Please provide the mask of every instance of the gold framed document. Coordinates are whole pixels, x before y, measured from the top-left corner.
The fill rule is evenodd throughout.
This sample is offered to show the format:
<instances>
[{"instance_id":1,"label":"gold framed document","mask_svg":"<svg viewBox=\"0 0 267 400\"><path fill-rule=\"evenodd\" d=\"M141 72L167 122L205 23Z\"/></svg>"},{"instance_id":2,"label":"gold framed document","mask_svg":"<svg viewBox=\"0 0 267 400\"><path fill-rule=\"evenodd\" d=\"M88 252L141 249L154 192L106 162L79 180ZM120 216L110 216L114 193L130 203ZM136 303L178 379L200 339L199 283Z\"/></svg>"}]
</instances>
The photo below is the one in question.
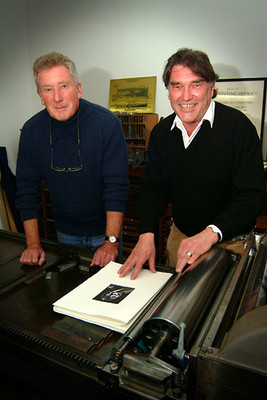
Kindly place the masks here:
<instances>
[{"instance_id":1,"label":"gold framed document","mask_svg":"<svg viewBox=\"0 0 267 400\"><path fill-rule=\"evenodd\" d=\"M110 79L110 85L109 108L112 112L143 113L154 113L155 109L156 76L151 76L149 77L142 77L119 79Z\"/></svg>"},{"instance_id":2,"label":"gold framed document","mask_svg":"<svg viewBox=\"0 0 267 400\"><path fill-rule=\"evenodd\" d=\"M256 128L259 136L261 139L263 136L266 94L266 78L255 78L245 79L241 78L239 79L220 79L216 82L215 87L217 90L217 95L215 100L224 104L228 105L241 111L249 118Z\"/></svg>"}]
</instances>

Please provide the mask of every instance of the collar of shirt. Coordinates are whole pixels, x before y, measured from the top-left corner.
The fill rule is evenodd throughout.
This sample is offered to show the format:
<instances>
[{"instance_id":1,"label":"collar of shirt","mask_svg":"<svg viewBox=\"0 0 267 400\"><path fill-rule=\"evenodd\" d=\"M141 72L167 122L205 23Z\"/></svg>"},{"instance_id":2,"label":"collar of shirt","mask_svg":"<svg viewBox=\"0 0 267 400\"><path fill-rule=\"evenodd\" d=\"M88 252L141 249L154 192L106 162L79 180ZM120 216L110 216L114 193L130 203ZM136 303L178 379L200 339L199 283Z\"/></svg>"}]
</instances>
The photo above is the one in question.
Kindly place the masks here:
<instances>
[{"instance_id":1,"label":"collar of shirt","mask_svg":"<svg viewBox=\"0 0 267 400\"><path fill-rule=\"evenodd\" d=\"M174 119L173 123L171 127L171 131L173 130L175 126L179 129L181 130L184 144L184 147L187 148L195 137L199 131L204 120L208 120L210 123L211 127L213 126L215 110L215 103L213 99L212 98L209 106L204 116L190 136L188 136L186 129L183 124L180 118L179 118L177 114Z\"/></svg>"}]
</instances>

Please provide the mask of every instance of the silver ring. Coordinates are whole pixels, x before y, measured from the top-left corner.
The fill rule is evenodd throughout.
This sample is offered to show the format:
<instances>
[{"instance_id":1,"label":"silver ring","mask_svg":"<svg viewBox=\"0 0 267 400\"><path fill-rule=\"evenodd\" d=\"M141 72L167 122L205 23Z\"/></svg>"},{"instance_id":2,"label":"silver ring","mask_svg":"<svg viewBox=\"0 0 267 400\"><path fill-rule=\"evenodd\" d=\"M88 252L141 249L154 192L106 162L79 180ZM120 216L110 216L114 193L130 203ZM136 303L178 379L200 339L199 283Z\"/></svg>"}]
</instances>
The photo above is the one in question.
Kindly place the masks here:
<instances>
[{"instance_id":1,"label":"silver ring","mask_svg":"<svg viewBox=\"0 0 267 400\"><path fill-rule=\"evenodd\" d=\"M186 255L190 257L192 256L192 253L189 251L188 252L187 250Z\"/></svg>"}]
</instances>

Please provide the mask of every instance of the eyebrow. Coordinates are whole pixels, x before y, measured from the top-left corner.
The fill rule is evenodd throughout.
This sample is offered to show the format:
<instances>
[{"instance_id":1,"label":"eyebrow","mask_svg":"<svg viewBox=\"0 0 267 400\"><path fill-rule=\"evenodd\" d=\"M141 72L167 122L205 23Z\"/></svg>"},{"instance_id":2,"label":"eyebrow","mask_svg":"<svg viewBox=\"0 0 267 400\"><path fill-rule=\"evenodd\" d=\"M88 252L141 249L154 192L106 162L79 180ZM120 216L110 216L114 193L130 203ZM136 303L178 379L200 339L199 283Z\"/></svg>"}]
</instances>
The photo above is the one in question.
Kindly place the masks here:
<instances>
[{"instance_id":1,"label":"eyebrow","mask_svg":"<svg viewBox=\"0 0 267 400\"><path fill-rule=\"evenodd\" d=\"M199 78L201 79L194 80L189 82L189 84L199 83L204 81L204 78ZM184 83L177 81L173 81L169 83L171 84L169 85L175 86L173 85L182 84Z\"/></svg>"},{"instance_id":2,"label":"eyebrow","mask_svg":"<svg viewBox=\"0 0 267 400\"><path fill-rule=\"evenodd\" d=\"M69 83L71 81L68 80L64 80L66 81L62 81L58 82L57 86L63 84ZM44 87L53 87L53 85L47 84L45 84L40 86Z\"/></svg>"}]
</instances>

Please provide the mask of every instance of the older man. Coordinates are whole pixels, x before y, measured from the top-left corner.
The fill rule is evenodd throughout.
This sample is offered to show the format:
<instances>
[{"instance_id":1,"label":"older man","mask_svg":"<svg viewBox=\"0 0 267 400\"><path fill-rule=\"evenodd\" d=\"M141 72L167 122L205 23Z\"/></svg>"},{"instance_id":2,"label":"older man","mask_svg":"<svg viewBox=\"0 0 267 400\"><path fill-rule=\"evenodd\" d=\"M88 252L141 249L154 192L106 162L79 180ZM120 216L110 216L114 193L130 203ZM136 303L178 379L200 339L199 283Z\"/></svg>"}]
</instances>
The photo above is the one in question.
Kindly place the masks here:
<instances>
[{"instance_id":1,"label":"older man","mask_svg":"<svg viewBox=\"0 0 267 400\"><path fill-rule=\"evenodd\" d=\"M107 109L82 99L82 91L75 65L72 60L62 54L53 52L40 57L34 63L33 70L38 94L45 108L24 124L21 134L16 174L17 178L17 204L25 230L27 247L21 257L21 262L31 265L37 264L41 265L45 260L45 254L40 243L38 227L38 219L40 207L40 184L43 179L48 187L52 203L58 238L60 242L80 247L87 247L95 251L91 265L104 266L117 256L124 210L128 194L128 155L120 120Z\"/></svg>"},{"instance_id":2,"label":"older man","mask_svg":"<svg viewBox=\"0 0 267 400\"><path fill-rule=\"evenodd\" d=\"M250 231L254 226L257 217L261 210L265 197L265 183L260 141L255 128L246 116L239 111L214 101L215 93L215 83L218 77L205 53L188 49L180 49L168 59L163 75L163 80L168 91L170 103L174 113L158 123L151 134L148 151L148 161L141 184L140 195L140 236L136 246L119 272L122 277L133 268L132 279L136 277L144 262L148 260L151 271L155 272L155 247L154 238L159 219L167 204L171 201L174 221L167 243L168 262L179 272L211 248L215 243L230 241L236 236ZM232 245L228 243L230 250Z\"/></svg>"}]
</instances>

